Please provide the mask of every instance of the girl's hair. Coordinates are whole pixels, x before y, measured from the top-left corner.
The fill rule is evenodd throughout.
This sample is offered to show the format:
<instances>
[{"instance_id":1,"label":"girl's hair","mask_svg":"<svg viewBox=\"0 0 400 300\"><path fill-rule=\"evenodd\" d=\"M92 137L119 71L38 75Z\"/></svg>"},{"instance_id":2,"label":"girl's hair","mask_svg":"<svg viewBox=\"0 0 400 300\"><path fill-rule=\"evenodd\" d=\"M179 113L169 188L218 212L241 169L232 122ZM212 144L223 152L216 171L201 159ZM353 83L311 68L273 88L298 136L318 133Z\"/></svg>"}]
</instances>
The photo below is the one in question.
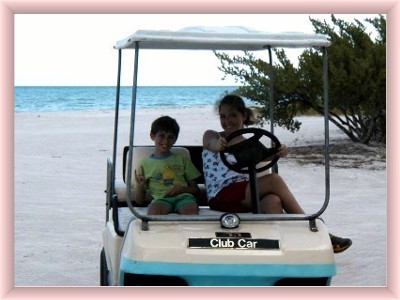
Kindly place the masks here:
<instances>
[{"instance_id":1,"label":"girl's hair","mask_svg":"<svg viewBox=\"0 0 400 300\"><path fill-rule=\"evenodd\" d=\"M249 108L247 108L241 96L233 94L228 94L216 103L216 109L218 114L223 104L224 105L228 105L232 107L238 111L243 115L246 115L247 117L244 123L245 126L251 125L255 123L254 119L254 115L253 111Z\"/></svg>"},{"instance_id":2,"label":"girl's hair","mask_svg":"<svg viewBox=\"0 0 400 300\"><path fill-rule=\"evenodd\" d=\"M172 133L178 138L180 128L176 120L168 116L162 116L154 121L151 126L151 130L150 133L156 135L159 131L163 131L167 132Z\"/></svg>"}]
</instances>

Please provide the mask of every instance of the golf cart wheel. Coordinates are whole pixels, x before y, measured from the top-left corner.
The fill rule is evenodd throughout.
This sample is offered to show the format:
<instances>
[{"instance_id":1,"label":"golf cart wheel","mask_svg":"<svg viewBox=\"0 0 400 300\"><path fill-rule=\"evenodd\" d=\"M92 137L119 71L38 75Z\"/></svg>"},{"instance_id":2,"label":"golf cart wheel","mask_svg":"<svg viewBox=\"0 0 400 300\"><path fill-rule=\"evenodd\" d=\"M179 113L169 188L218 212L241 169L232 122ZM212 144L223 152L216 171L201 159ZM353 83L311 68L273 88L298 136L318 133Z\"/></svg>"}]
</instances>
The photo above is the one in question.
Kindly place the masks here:
<instances>
[{"instance_id":1,"label":"golf cart wheel","mask_svg":"<svg viewBox=\"0 0 400 300\"><path fill-rule=\"evenodd\" d=\"M100 285L103 286L109 286L109 281L108 277L109 275L109 271L107 265L104 248L102 248L100 256Z\"/></svg>"}]
</instances>

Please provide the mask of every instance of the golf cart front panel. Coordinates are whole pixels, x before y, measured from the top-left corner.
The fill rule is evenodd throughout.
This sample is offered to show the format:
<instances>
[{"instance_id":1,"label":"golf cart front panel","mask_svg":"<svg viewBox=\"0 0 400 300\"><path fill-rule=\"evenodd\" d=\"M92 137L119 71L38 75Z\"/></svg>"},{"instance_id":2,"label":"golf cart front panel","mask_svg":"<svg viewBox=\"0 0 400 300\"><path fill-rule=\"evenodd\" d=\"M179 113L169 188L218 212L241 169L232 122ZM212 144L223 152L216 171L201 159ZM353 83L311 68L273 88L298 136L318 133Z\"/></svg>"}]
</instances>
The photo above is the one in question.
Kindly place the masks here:
<instances>
[{"instance_id":1,"label":"golf cart front panel","mask_svg":"<svg viewBox=\"0 0 400 300\"><path fill-rule=\"evenodd\" d=\"M148 230L143 232L141 221L134 217L129 224L127 233L124 239L121 255L119 284L125 285L129 282L124 279L133 278L126 274L134 274L137 279L139 275L154 276L167 276L172 274L180 278L190 285L276 285L281 279L294 278L331 278L336 272L330 240L322 222L318 219L317 226L322 229L317 233L311 232L306 221L298 221L272 222L267 226L262 222L242 222L239 229L233 231L221 228L220 224L213 222L192 223L188 222L179 223L159 222L151 222ZM263 241L270 241L269 247L267 243L262 244ZM190 245L193 240L198 242Z\"/></svg>"}]
</instances>

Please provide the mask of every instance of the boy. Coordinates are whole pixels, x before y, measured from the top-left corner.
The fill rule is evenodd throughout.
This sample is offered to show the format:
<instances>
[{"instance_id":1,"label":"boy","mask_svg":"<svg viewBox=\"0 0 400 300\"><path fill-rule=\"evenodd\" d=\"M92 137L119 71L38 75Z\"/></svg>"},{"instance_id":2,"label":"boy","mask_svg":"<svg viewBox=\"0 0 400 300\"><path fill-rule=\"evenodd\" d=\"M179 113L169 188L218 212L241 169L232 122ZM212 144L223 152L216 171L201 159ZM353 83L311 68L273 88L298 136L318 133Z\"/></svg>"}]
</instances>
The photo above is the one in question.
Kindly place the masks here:
<instances>
[{"instance_id":1,"label":"boy","mask_svg":"<svg viewBox=\"0 0 400 300\"><path fill-rule=\"evenodd\" d=\"M150 135L155 144L155 152L150 156L143 159L140 163L140 173L135 169L135 174L136 186L135 191L136 201L141 204L145 201L145 197L146 189L149 189L152 197L152 201L149 206L148 210L148 214L157 215L163 215L175 212L181 214L198 214L198 207L195 195L199 193L199 188L194 180L202 174L200 173L189 159L180 155L172 153L170 150L177 140L179 132L179 126L175 119L168 116L164 116L157 119L152 123Z\"/></svg>"}]
</instances>

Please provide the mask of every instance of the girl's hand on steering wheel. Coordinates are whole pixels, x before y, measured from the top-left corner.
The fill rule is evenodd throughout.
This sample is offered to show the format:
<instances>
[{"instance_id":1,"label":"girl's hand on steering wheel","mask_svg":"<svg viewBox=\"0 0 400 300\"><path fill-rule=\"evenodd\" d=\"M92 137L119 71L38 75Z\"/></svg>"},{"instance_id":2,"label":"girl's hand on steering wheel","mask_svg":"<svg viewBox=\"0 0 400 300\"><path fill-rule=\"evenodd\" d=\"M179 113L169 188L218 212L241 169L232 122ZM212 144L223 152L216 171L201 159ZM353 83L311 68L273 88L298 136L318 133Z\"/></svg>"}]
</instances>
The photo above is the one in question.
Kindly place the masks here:
<instances>
[{"instance_id":1,"label":"girl's hand on steering wheel","mask_svg":"<svg viewBox=\"0 0 400 300\"><path fill-rule=\"evenodd\" d=\"M217 140L216 140L213 146L213 148L215 152L219 152L227 148L228 147L228 143L224 137L221 137Z\"/></svg>"},{"instance_id":2,"label":"girl's hand on steering wheel","mask_svg":"<svg viewBox=\"0 0 400 300\"><path fill-rule=\"evenodd\" d=\"M277 155L280 157L286 157L288 153L288 150L286 145L282 144L278 149Z\"/></svg>"}]
</instances>

